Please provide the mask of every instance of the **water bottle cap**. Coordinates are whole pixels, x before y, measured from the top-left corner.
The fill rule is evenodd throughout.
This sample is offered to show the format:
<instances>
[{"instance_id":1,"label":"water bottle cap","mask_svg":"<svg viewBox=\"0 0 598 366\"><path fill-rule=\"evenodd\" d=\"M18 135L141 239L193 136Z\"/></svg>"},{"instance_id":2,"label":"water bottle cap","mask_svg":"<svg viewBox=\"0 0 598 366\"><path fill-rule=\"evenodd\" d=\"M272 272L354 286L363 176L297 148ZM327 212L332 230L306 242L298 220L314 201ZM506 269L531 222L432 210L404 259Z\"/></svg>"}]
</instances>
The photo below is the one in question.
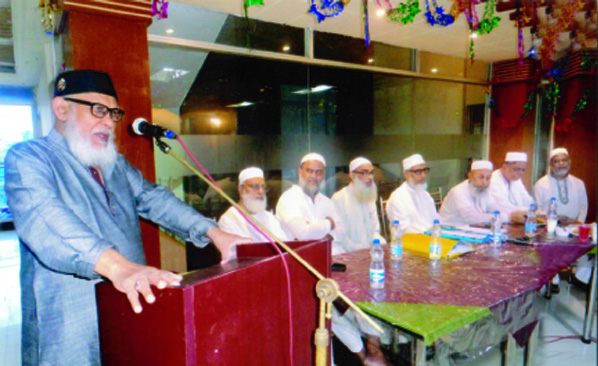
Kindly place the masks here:
<instances>
[{"instance_id":1,"label":"water bottle cap","mask_svg":"<svg viewBox=\"0 0 598 366\"><path fill-rule=\"evenodd\" d=\"M494 211L494 215L499 215L500 213L500 211L496 210Z\"/></svg>"},{"instance_id":2,"label":"water bottle cap","mask_svg":"<svg viewBox=\"0 0 598 366\"><path fill-rule=\"evenodd\" d=\"M531 203L530 206L530 208L535 208L536 206L536 204L535 203Z\"/></svg>"},{"instance_id":3,"label":"water bottle cap","mask_svg":"<svg viewBox=\"0 0 598 366\"><path fill-rule=\"evenodd\" d=\"M436 218L433 222L433 224L439 224L439 220L437 219Z\"/></svg>"},{"instance_id":4,"label":"water bottle cap","mask_svg":"<svg viewBox=\"0 0 598 366\"><path fill-rule=\"evenodd\" d=\"M396 225L399 224L399 220L394 220L393 223L394 224Z\"/></svg>"},{"instance_id":5,"label":"water bottle cap","mask_svg":"<svg viewBox=\"0 0 598 366\"><path fill-rule=\"evenodd\" d=\"M374 239L373 242L373 244L380 244L380 239Z\"/></svg>"},{"instance_id":6,"label":"water bottle cap","mask_svg":"<svg viewBox=\"0 0 598 366\"><path fill-rule=\"evenodd\" d=\"M556 198L555 197L551 197L550 201L551 200L552 201L556 201Z\"/></svg>"}]
</instances>

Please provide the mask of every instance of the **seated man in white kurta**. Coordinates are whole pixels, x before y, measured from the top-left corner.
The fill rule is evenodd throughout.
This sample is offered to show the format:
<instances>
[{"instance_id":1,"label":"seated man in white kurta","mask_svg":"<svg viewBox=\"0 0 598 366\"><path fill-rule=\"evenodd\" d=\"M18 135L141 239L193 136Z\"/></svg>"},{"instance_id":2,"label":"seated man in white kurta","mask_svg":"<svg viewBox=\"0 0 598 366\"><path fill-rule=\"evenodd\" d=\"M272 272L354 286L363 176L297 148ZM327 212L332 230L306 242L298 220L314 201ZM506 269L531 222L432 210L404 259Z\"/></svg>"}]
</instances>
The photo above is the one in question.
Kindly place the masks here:
<instances>
[{"instance_id":1,"label":"seated man in white kurta","mask_svg":"<svg viewBox=\"0 0 598 366\"><path fill-rule=\"evenodd\" d=\"M501 213L508 214L513 222L523 223L530 205L534 200L528 192L521 180L522 177L527 167L527 154L522 152L507 152L503 166L493 172L489 189L490 193L499 206Z\"/></svg>"},{"instance_id":2,"label":"seated man in white kurta","mask_svg":"<svg viewBox=\"0 0 598 366\"><path fill-rule=\"evenodd\" d=\"M266 193L267 189L262 169L255 167L249 167L240 172L238 188L240 197L239 205L255 219L269 230L275 236L282 241L293 240L283 230L279 222L274 215L266 210L267 204L267 200ZM235 207L230 207L220 218L218 222L220 229L226 232L249 238L256 242L265 242L271 239L261 233L248 222Z\"/></svg>"},{"instance_id":3,"label":"seated man in white kurta","mask_svg":"<svg viewBox=\"0 0 598 366\"><path fill-rule=\"evenodd\" d=\"M534 193L539 208L546 212L551 198L555 196L557 205L557 213L561 218L564 216L570 220L585 222L588 206L588 199L585 187L584 182L570 174L571 161L568 151L564 148L556 148L551 151L549 155L550 169L550 174L546 175L538 180L534 186ZM575 276L581 281L587 284L589 282L591 274L591 262L586 255L577 261L577 269ZM553 283L559 283L557 278Z\"/></svg>"},{"instance_id":4,"label":"seated man in white kurta","mask_svg":"<svg viewBox=\"0 0 598 366\"><path fill-rule=\"evenodd\" d=\"M399 220L401 230L406 233L423 233L432 227L434 220L439 218L433 198L427 191L427 184L426 180L430 170L427 166L423 158L420 154L415 154L403 160L403 174L406 181L393 192L389 198L387 203L386 210L389 221Z\"/></svg>"},{"instance_id":5,"label":"seated man in white kurta","mask_svg":"<svg viewBox=\"0 0 598 366\"><path fill-rule=\"evenodd\" d=\"M285 230L290 233L298 240L313 240L327 238L332 239L332 255L344 253L344 243L345 235L343 225L332 201L319 191L324 180L326 163L323 157L316 153L310 153L303 157L298 172L299 180L298 185L294 185L282 194L276 206L276 215Z\"/></svg>"},{"instance_id":6,"label":"seated man in white kurta","mask_svg":"<svg viewBox=\"0 0 598 366\"><path fill-rule=\"evenodd\" d=\"M350 184L334 194L331 198L344 225L346 233L346 237L344 249L347 251L352 251L366 248L370 248L374 239L379 239L382 244L386 244L386 240L380 235L380 225L377 212L376 204L377 196L377 189L374 179L374 167L368 159L362 157L358 157L350 162L349 169L349 175L351 179Z\"/></svg>"},{"instance_id":7,"label":"seated man in white kurta","mask_svg":"<svg viewBox=\"0 0 598 366\"><path fill-rule=\"evenodd\" d=\"M568 151L564 148L552 149L549 156L550 162L550 173L539 179L534 186L534 192L538 208L546 212L550 201L551 197L555 197L557 202L557 214L560 216L565 216L574 221L585 222L588 208L588 199L585 187L584 182L569 173L571 162Z\"/></svg>"},{"instance_id":8,"label":"seated man in white kurta","mask_svg":"<svg viewBox=\"0 0 598 366\"><path fill-rule=\"evenodd\" d=\"M498 205L488 191L493 168L493 164L489 161L483 160L479 160L473 162L467 179L451 189L448 193L443 202L439 214L444 223L454 225L466 225L480 223L489 223L493 217L496 210L500 210ZM509 220L508 215L501 213L501 220L504 222Z\"/></svg>"}]
</instances>

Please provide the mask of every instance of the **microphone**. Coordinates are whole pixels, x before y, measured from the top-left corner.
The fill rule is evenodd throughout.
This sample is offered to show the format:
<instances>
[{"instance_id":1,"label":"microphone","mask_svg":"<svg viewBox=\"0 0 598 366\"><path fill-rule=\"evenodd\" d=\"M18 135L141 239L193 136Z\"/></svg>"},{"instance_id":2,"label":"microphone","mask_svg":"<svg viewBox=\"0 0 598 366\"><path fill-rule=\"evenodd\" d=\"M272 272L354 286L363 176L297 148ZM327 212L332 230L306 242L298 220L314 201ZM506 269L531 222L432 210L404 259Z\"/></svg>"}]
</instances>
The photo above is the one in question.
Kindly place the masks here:
<instances>
[{"instance_id":1,"label":"microphone","mask_svg":"<svg viewBox=\"0 0 598 366\"><path fill-rule=\"evenodd\" d=\"M157 139L164 137L170 139L174 139L178 136L174 132L158 125L151 124L144 118L140 117L140 118L135 119L132 125L132 128L135 133L139 135L147 135L153 137Z\"/></svg>"}]
</instances>

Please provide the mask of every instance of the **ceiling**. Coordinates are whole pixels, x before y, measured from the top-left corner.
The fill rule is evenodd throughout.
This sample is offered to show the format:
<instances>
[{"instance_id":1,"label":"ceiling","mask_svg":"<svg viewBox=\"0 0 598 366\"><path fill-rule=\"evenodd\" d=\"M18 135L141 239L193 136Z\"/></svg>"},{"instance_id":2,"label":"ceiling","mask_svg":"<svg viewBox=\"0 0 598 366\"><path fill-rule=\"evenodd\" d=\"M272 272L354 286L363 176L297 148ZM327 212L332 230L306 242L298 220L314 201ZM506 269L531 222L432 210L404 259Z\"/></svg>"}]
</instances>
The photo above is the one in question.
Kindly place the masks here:
<instances>
[{"instance_id":1,"label":"ceiling","mask_svg":"<svg viewBox=\"0 0 598 366\"><path fill-rule=\"evenodd\" d=\"M387 4L386 0L368 0L370 36L373 41L467 59L469 51L469 33L465 17L461 15L453 24L447 27L429 25L424 14L425 8L425 0L420 0L420 13L416 15L414 22L406 25L389 20L384 14L378 15L379 4ZM362 0L351 0L341 14L318 23L315 16L309 12L310 0L264 0L264 6L253 6L248 9L248 17L269 22L285 24L302 28L312 28L318 31L333 33L364 39L364 29L361 10ZM518 57L517 42L517 29L512 21L508 19L508 12L495 14L502 18L497 28L487 35L480 36L474 40L475 59L490 62ZM212 0L176 0L171 2L192 5L226 13L243 16L243 0L216 1ZM453 1L449 0L436 0L437 4L445 9L446 14L450 11ZM483 17L484 3L475 6L479 17ZM394 6L408 1L391 0L390 3ZM529 44L529 30L525 34L525 45Z\"/></svg>"}]
</instances>

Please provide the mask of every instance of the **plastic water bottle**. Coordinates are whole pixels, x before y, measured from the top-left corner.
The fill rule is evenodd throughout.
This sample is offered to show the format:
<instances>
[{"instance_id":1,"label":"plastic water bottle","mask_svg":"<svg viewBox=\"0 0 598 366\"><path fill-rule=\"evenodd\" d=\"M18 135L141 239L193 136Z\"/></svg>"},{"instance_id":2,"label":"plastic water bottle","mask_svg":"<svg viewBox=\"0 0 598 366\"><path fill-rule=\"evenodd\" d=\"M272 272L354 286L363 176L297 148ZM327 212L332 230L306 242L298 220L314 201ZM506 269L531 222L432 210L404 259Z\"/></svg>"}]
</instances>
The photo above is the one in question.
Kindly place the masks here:
<instances>
[{"instance_id":1,"label":"plastic water bottle","mask_svg":"<svg viewBox=\"0 0 598 366\"><path fill-rule=\"evenodd\" d=\"M551 197L547 213L547 234L549 235L553 235L555 231L557 224L558 217L557 214L557 208L556 197Z\"/></svg>"},{"instance_id":2,"label":"plastic water bottle","mask_svg":"<svg viewBox=\"0 0 598 366\"><path fill-rule=\"evenodd\" d=\"M403 246L401 237L402 235L399 224L399 220L394 220L393 225L391 229L391 236L390 240L391 240L390 246L391 260L393 261L397 261L401 259L403 254Z\"/></svg>"},{"instance_id":3,"label":"plastic water bottle","mask_svg":"<svg viewBox=\"0 0 598 366\"><path fill-rule=\"evenodd\" d=\"M442 250L441 241L441 230L439 220L434 220L432 229L431 230L431 237L429 249L429 255L430 259L436 260L441 258L441 248Z\"/></svg>"},{"instance_id":4,"label":"plastic water bottle","mask_svg":"<svg viewBox=\"0 0 598 366\"><path fill-rule=\"evenodd\" d=\"M534 203L530 204L530 208L527 213L527 218L525 224L525 235L529 237L533 236L537 229L537 222L535 213L536 207L536 206Z\"/></svg>"},{"instance_id":5,"label":"plastic water bottle","mask_svg":"<svg viewBox=\"0 0 598 366\"><path fill-rule=\"evenodd\" d=\"M496 246L500 246L502 243L502 223L500 217L500 211L496 210L492 219L491 220L491 229L492 241L492 245Z\"/></svg>"},{"instance_id":6,"label":"plastic water bottle","mask_svg":"<svg viewBox=\"0 0 598 366\"><path fill-rule=\"evenodd\" d=\"M383 289L385 282L384 251L380 244L380 239L374 239L372 248L370 253L371 257L370 268L370 287L373 289Z\"/></svg>"}]
</instances>

